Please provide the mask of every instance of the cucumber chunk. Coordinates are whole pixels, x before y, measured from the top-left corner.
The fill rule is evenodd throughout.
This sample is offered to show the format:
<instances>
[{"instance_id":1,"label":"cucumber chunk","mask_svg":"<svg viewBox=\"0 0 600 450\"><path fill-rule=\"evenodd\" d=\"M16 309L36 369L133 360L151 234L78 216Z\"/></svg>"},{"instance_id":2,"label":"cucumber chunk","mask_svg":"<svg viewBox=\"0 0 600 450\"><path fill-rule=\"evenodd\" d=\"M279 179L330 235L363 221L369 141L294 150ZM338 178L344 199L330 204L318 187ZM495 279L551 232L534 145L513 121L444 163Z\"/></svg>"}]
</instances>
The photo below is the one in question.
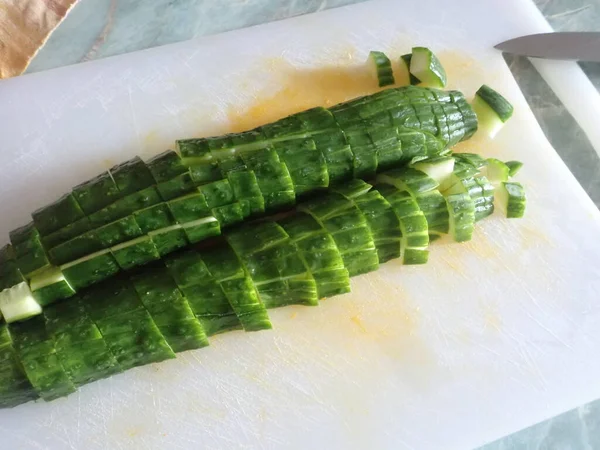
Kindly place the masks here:
<instances>
[{"instance_id":1,"label":"cucumber chunk","mask_svg":"<svg viewBox=\"0 0 600 450\"><path fill-rule=\"evenodd\" d=\"M68 283L76 291L84 287L94 284L115 274L120 270L116 261L108 248L91 254L61 266L59 267Z\"/></svg>"},{"instance_id":2,"label":"cucumber chunk","mask_svg":"<svg viewBox=\"0 0 600 450\"><path fill-rule=\"evenodd\" d=\"M147 236L143 236L138 238L119 244L110 248L111 252L118 264L120 268L126 270L137 266L142 265L154 260L160 259L160 255L151 237Z\"/></svg>"},{"instance_id":3,"label":"cucumber chunk","mask_svg":"<svg viewBox=\"0 0 600 450\"><path fill-rule=\"evenodd\" d=\"M461 193L459 194L453 194L446 197L449 214L449 233L456 242L463 242L471 240L474 228L475 218L475 205L470 196L466 193Z\"/></svg>"},{"instance_id":4,"label":"cucumber chunk","mask_svg":"<svg viewBox=\"0 0 600 450\"><path fill-rule=\"evenodd\" d=\"M370 51L367 62L368 66L373 73L378 82L378 86L382 87L395 84L395 82L390 59L382 52L378 51Z\"/></svg>"},{"instance_id":5,"label":"cucumber chunk","mask_svg":"<svg viewBox=\"0 0 600 450\"><path fill-rule=\"evenodd\" d=\"M438 157L434 158L430 158L411 164L411 166L415 169L425 173L438 183L440 190L444 190L449 185L452 173L453 173L455 161L453 157Z\"/></svg>"},{"instance_id":6,"label":"cucumber chunk","mask_svg":"<svg viewBox=\"0 0 600 450\"><path fill-rule=\"evenodd\" d=\"M35 298L39 305L45 306L59 299L67 298L75 294L75 291L66 279L58 267L51 267L35 275L30 282L30 287L34 298Z\"/></svg>"},{"instance_id":7,"label":"cucumber chunk","mask_svg":"<svg viewBox=\"0 0 600 450\"><path fill-rule=\"evenodd\" d=\"M412 54L410 52L409 54L405 54L400 56L401 65L405 68L408 75L409 83L411 85L417 85L421 83L421 81L412 73L410 71L411 62L412 58Z\"/></svg>"},{"instance_id":8,"label":"cucumber chunk","mask_svg":"<svg viewBox=\"0 0 600 450\"><path fill-rule=\"evenodd\" d=\"M73 188L72 195L85 215L91 214L110 204L124 196L119 190L110 173L107 171L94 178ZM70 220L68 223L74 222Z\"/></svg>"},{"instance_id":9,"label":"cucumber chunk","mask_svg":"<svg viewBox=\"0 0 600 450\"><path fill-rule=\"evenodd\" d=\"M503 182L507 182L510 174L510 169L508 165L501 161L497 159L493 158L488 158L487 161L488 163L486 167L486 176L491 183L496 186Z\"/></svg>"},{"instance_id":10,"label":"cucumber chunk","mask_svg":"<svg viewBox=\"0 0 600 450\"><path fill-rule=\"evenodd\" d=\"M412 56L410 62L410 73L412 74L422 82L437 88L442 88L446 86L447 79L445 70L437 57L430 49L423 47L412 47Z\"/></svg>"},{"instance_id":11,"label":"cucumber chunk","mask_svg":"<svg viewBox=\"0 0 600 450\"><path fill-rule=\"evenodd\" d=\"M147 166L141 158L137 156L118 165L113 166L109 171L117 187L123 196L128 195L146 188L154 184L155 180Z\"/></svg>"},{"instance_id":12,"label":"cucumber chunk","mask_svg":"<svg viewBox=\"0 0 600 450\"><path fill-rule=\"evenodd\" d=\"M512 115L514 108L501 94L486 85L482 85L476 94L471 106L476 113L479 124L479 129L483 131L486 135L493 139L500 130Z\"/></svg>"},{"instance_id":13,"label":"cucumber chunk","mask_svg":"<svg viewBox=\"0 0 600 450\"><path fill-rule=\"evenodd\" d=\"M33 296L27 282L22 282L0 292L0 310L6 322L10 323L26 319L41 314L42 309Z\"/></svg>"},{"instance_id":14,"label":"cucumber chunk","mask_svg":"<svg viewBox=\"0 0 600 450\"><path fill-rule=\"evenodd\" d=\"M32 213L33 222L40 234L44 236L56 231L65 226L83 217L85 210L75 195L69 194L65 194L55 202L49 205L39 209Z\"/></svg>"},{"instance_id":15,"label":"cucumber chunk","mask_svg":"<svg viewBox=\"0 0 600 450\"><path fill-rule=\"evenodd\" d=\"M503 182L497 192L499 203L506 212L506 218L520 218L524 216L526 205L526 195L523 186L517 182Z\"/></svg>"},{"instance_id":16,"label":"cucumber chunk","mask_svg":"<svg viewBox=\"0 0 600 450\"><path fill-rule=\"evenodd\" d=\"M519 161L508 161L504 163L508 166L509 170L509 177L513 177L519 172L523 165L523 163Z\"/></svg>"},{"instance_id":17,"label":"cucumber chunk","mask_svg":"<svg viewBox=\"0 0 600 450\"><path fill-rule=\"evenodd\" d=\"M168 181L179 175L188 172L188 167L184 165L180 156L174 150L168 150L155 156L148 161L147 162L147 166L153 177L156 183L160 183Z\"/></svg>"}]
</instances>

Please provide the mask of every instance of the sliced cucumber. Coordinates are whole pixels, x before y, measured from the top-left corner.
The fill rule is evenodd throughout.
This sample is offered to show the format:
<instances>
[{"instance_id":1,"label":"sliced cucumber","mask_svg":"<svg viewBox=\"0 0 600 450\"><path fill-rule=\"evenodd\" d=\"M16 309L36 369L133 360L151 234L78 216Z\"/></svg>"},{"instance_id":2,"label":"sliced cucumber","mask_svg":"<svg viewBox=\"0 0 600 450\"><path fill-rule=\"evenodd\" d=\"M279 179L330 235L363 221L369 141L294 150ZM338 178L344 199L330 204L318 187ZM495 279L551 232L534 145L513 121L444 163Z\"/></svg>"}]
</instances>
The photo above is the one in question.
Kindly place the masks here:
<instances>
[{"instance_id":1,"label":"sliced cucumber","mask_svg":"<svg viewBox=\"0 0 600 450\"><path fill-rule=\"evenodd\" d=\"M526 195L523 186L517 182L503 182L497 192L498 200L503 209L505 209L507 218L521 218L524 214L526 206Z\"/></svg>"},{"instance_id":2,"label":"sliced cucumber","mask_svg":"<svg viewBox=\"0 0 600 450\"><path fill-rule=\"evenodd\" d=\"M390 59L382 52L378 51L370 51L367 63L373 72L378 82L378 86L382 87L395 84L393 72Z\"/></svg>"},{"instance_id":3,"label":"sliced cucumber","mask_svg":"<svg viewBox=\"0 0 600 450\"><path fill-rule=\"evenodd\" d=\"M59 299L67 298L75 294L75 291L66 279L58 267L50 267L32 278L30 282L30 286L33 295L36 300L41 306L45 306Z\"/></svg>"},{"instance_id":4,"label":"sliced cucumber","mask_svg":"<svg viewBox=\"0 0 600 450\"><path fill-rule=\"evenodd\" d=\"M405 54L400 57L401 65L405 67L407 72L410 85L417 85L421 83L421 79L420 81L414 74L410 72L410 70L412 55L410 52L409 54Z\"/></svg>"},{"instance_id":5,"label":"sliced cucumber","mask_svg":"<svg viewBox=\"0 0 600 450\"><path fill-rule=\"evenodd\" d=\"M31 291L27 282L22 282L0 292L0 310L6 322L11 323L17 321L26 319L41 314L42 309L33 296Z\"/></svg>"},{"instance_id":6,"label":"sliced cucumber","mask_svg":"<svg viewBox=\"0 0 600 450\"><path fill-rule=\"evenodd\" d=\"M493 139L513 113L513 106L499 93L486 85L482 85L480 89L478 90L472 103L473 110L475 111L479 123L478 128Z\"/></svg>"},{"instance_id":7,"label":"sliced cucumber","mask_svg":"<svg viewBox=\"0 0 600 450\"><path fill-rule=\"evenodd\" d=\"M410 73L411 73L422 82L427 84L433 87L442 88L446 86L447 78L446 73L441 63L435 54L429 49L425 47L412 47L412 55L410 63Z\"/></svg>"},{"instance_id":8,"label":"sliced cucumber","mask_svg":"<svg viewBox=\"0 0 600 450\"><path fill-rule=\"evenodd\" d=\"M520 170L522 168L523 164L522 162L513 160L514 161L509 161L505 162L509 169L509 175L510 177L514 177Z\"/></svg>"},{"instance_id":9,"label":"sliced cucumber","mask_svg":"<svg viewBox=\"0 0 600 450\"><path fill-rule=\"evenodd\" d=\"M510 174L510 169L508 165L501 161L497 159L493 158L488 158L487 161L488 163L486 167L486 176L491 183L495 186L499 186L503 182L507 182Z\"/></svg>"},{"instance_id":10,"label":"sliced cucumber","mask_svg":"<svg viewBox=\"0 0 600 450\"><path fill-rule=\"evenodd\" d=\"M456 242L463 242L471 240L474 228L475 218L475 205L473 199L466 193L461 193L459 194L453 194L446 197L449 214L449 233Z\"/></svg>"},{"instance_id":11,"label":"sliced cucumber","mask_svg":"<svg viewBox=\"0 0 600 450\"><path fill-rule=\"evenodd\" d=\"M452 157L445 156L447 157L440 157L430 158L411 164L413 168L425 173L439 184L439 189L443 190L449 187L450 180L454 169L455 159Z\"/></svg>"},{"instance_id":12,"label":"sliced cucumber","mask_svg":"<svg viewBox=\"0 0 600 450\"><path fill-rule=\"evenodd\" d=\"M69 284L73 289L78 290L89 285L94 284L115 274L120 270L118 265L108 248L91 254L79 259L60 266L60 269Z\"/></svg>"}]
</instances>

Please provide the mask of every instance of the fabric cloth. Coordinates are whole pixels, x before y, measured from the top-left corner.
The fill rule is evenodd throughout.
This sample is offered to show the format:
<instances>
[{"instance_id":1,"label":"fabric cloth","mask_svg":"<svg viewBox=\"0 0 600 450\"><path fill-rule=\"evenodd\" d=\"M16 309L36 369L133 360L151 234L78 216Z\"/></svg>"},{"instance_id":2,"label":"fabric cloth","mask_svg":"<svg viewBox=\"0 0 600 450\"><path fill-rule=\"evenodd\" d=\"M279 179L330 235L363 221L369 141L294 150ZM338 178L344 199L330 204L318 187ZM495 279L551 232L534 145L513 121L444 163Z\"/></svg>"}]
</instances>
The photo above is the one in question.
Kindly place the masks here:
<instances>
[{"instance_id":1,"label":"fabric cloth","mask_svg":"<svg viewBox=\"0 0 600 450\"><path fill-rule=\"evenodd\" d=\"M46 41L53 31L64 18L77 0L0 0L0 78L8 78L23 73L31 60Z\"/></svg>"}]
</instances>

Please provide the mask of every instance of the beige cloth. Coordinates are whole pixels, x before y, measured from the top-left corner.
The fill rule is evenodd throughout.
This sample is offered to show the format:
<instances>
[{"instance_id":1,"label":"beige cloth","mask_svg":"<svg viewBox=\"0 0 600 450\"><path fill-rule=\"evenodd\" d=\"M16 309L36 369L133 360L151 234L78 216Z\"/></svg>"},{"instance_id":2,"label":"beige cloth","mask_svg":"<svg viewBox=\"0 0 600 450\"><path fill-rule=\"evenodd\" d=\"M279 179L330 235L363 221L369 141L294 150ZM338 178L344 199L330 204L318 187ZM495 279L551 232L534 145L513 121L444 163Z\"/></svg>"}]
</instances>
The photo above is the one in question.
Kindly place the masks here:
<instances>
[{"instance_id":1,"label":"beige cloth","mask_svg":"<svg viewBox=\"0 0 600 450\"><path fill-rule=\"evenodd\" d=\"M77 0L0 0L0 78L8 78L23 73L36 53L44 44L52 32L64 18Z\"/></svg>"}]
</instances>

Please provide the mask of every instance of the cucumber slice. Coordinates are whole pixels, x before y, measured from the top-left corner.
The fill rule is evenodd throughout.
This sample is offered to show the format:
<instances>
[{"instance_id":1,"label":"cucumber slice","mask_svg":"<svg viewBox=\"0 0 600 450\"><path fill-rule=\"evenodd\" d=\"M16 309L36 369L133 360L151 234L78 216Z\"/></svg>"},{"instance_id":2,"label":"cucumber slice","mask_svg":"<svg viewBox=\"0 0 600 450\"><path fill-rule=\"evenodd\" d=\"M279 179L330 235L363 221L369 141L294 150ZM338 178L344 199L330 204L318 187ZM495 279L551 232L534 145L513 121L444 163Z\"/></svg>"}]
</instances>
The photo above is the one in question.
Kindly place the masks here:
<instances>
[{"instance_id":1,"label":"cucumber slice","mask_svg":"<svg viewBox=\"0 0 600 450\"><path fill-rule=\"evenodd\" d=\"M263 213L265 209L265 202L259 187L257 178L253 171L245 171L241 172L231 172L227 174L227 178L230 184L234 194L234 196L239 202L242 208L243 217L246 217L257 214Z\"/></svg>"},{"instance_id":2,"label":"cucumber slice","mask_svg":"<svg viewBox=\"0 0 600 450\"><path fill-rule=\"evenodd\" d=\"M473 199L466 193L462 193L460 194L453 194L446 197L449 214L449 233L456 242L463 242L471 240L474 228L475 218L475 205Z\"/></svg>"},{"instance_id":3,"label":"cucumber slice","mask_svg":"<svg viewBox=\"0 0 600 450\"><path fill-rule=\"evenodd\" d=\"M524 216L526 205L526 195L523 186L517 182L503 182L497 192L499 203L506 212L506 218L520 218Z\"/></svg>"},{"instance_id":4,"label":"cucumber slice","mask_svg":"<svg viewBox=\"0 0 600 450\"><path fill-rule=\"evenodd\" d=\"M439 183L424 172L410 167L402 167L404 168L395 169L378 174L376 180L380 183L390 184L401 190L408 190L412 195L416 195L436 189L439 185Z\"/></svg>"},{"instance_id":5,"label":"cucumber slice","mask_svg":"<svg viewBox=\"0 0 600 450\"><path fill-rule=\"evenodd\" d=\"M121 269L126 270L137 266L142 265L154 260L160 259L160 255L151 237L149 236L143 236L138 238L119 244L110 248L112 254Z\"/></svg>"},{"instance_id":6,"label":"cucumber slice","mask_svg":"<svg viewBox=\"0 0 600 450\"><path fill-rule=\"evenodd\" d=\"M421 81L415 76L410 71L410 70L412 55L410 52L409 54L405 54L400 57L401 66L405 67L406 71L407 72L410 85L417 85L421 83Z\"/></svg>"},{"instance_id":7,"label":"cucumber slice","mask_svg":"<svg viewBox=\"0 0 600 450\"><path fill-rule=\"evenodd\" d=\"M512 115L514 108L501 94L486 85L482 85L476 93L475 97L472 103L472 107L476 114L479 124L479 129L483 131L489 138L494 138L496 135Z\"/></svg>"},{"instance_id":8,"label":"cucumber slice","mask_svg":"<svg viewBox=\"0 0 600 450\"><path fill-rule=\"evenodd\" d=\"M198 191L203 195L207 204L208 208L213 208L230 204L235 201L235 197L229 181L226 179L215 181L198 187Z\"/></svg>"},{"instance_id":9,"label":"cucumber slice","mask_svg":"<svg viewBox=\"0 0 600 450\"><path fill-rule=\"evenodd\" d=\"M519 161L508 161L504 163L508 166L509 170L509 177L513 177L519 172L523 165L523 163Z\"/></svg>"},{"instance_id":10,"label":"cucumber slice","mask_svg":"<svg viewBox=\"0 0 600 450\"><path fill-rule=\"evenodd\" d=\"M40 316L24 322L11 324L9 328L10 334L13 340L13 345L20 359L24 372L38 395L47 402L74 392L76 388L68 377L57 356L53 341L46 329L44 318Z\"/></svg>"},{"instance_id":11,"label":"cucumber slice","mask_svg":"<svg viewBox=\"0 0 600 450\"><path fill-rule=\"evenodd\" d=\"M369 131L369 136L377 150L377 170L386 170L401 163L403 159L403 153L400 140L398 135L398 131L396 127L381 127Z\"/></svg>"},{"instance_id":12,"label":"cucumber slice","mask_svg":"<svg viewBox=\"0 0 600 450\"><path fill-rule=\"evenodd\" d=\"M211 275L219 282L224 293L245 331L256 331L272 328L265 306L260 299L252 280L249 275L244 269L238 257L230 246L224 246L215 251L203 252L202 257Z\"/></svg>"},{"instance_id":13,"label":"cucumber slice","mask_svg":"<svg viewBox=\"0 0 600 450\"><path fill-rule=\"evenodd\" d=\"M31 279L30 286L33 296L39 305L44 306L48 305L59 299L67 298L75 294L75 291L66 279L58 267L51 267L36 275Z\"/></svg>"},{"instance_id":14,"label":"cucumber slice","mask_svg":"<svg viewBox=\"0 0 600 450\"><path fill-rule=\"evenodd\" d=\"M279 157L273 148L268 148L257 151L251 154L243 154L242 156L249 169L253 170L257 178L258 184L265 202L265 209L270 210L293 205L295 201L295 193L292 179L286 165L280 161Z\"/></svg>"},{"instance_id":15,"label":"cucumber slice","mask_svg":"<svg viewBox=\"0 0 600 450\"><path fill-rule=\"evenodd\" d=\"M157 184L156 186L163 200L166 201L171 200L184 195L188 193L196 191L196 183L193 179L189 170L169 180Z\"/></svg>"},{"instance_id":16,"label":"cucumber slice","mask_svg":"<svg viewBox=\"0 0 600 450\"><path fill-rule=\"evenodd\" d=\"M445 190L449 185L454 168L455 161L453 157L436 157L434 158L430 158L411 164L411 167L426 174L438 183L440 190Z\"/></svg>"},{"instance_id":17,"label":"cucumber slice","mask_svg":"<svg viewBox=\"0 0 600 450\"><path fill-rule=\"evenodd\" d=\"M47 249L51 249L84 233L92 228L90 221L87 217L84 217L48 235L41 238L43 246Z\"/></svg>"},{"instance_id":18,"label":"cucumber slice","mask_svg":"<svg viewBox=\"0 0 600 450\"><path fill-rule=\"evenodd\" d=\"M186 232L181 225L176 224L171 226L148 232L148 235L152 240L157 249L158 253L162 256L166 255L176 250L187 246L189 242L187 238Z\"/></svg>"},{"instance_id":19,"label":"cucumber slice","mask_svg":"<svg viewBox=\"0 0 600 450\"><path fill-rule=\"evenodd\" d=\"M416 195L414 197L419 207L423 213L427 221L429 236L430 234L430 242L438 238L443 234L447 234L449 230L449 213L445 198L439 191L434 189L430 191Z\"/></svg>"},{"instance_id":20,"label":"cucumber slice","mask_svg":"<svg viewBox=\"0 0 600 450\"><path fill-rule=\"evenodd\" d=\"M147 233L165 228L175 224L175 220L172 215L167 204L165 203L160 203L143 209L142 209L133 213L133 216L143 233L147 234Z\"/></svg>"},{"instance_id":21,"label":"cucumber slice","mask_svg":"<svg viewBox=\"0 0 600 450\"><path fill-rule=\"evenodd\" d=\"M489 161L477 154L471 153L454 153L453 156L457 162L460 162L471 167L477 171L476 173L481 172L483 168L487 165Z\"/></svg>"},{"instance_id":22,"label":"cucumber slice","mask_svg":"<svg viewBox=\"0 0 600 450\"><path fill-rule=\"evenodd\" d=\"M13 246L15 246L21 243L29 241L34 238L40 236L39 232L35 226L34 222L29 222L29 223L10 232L9 235L10 240Z\"/></svg>"},{"instance_id":23,"label":"cucumber slice","mask_svg":"<svg viewBox=\"0 0 600 450\"><path fill-rule=\"evenodd\" d=\"M373 73L378 82L378 86L382 87L395 84L393 72L390 59L382 52L378 51L370 51L367 62L368 66Z\"/></svg>"},{"instance_id":24,"label":"cucumber slice","mask_svg":"<svg viewBox=\"0 0 600 450\"><path fill-rule=\"evenodd\" d=\"M486 167L486 176L491 183L496 186L503 182L507 182L510 174L510 168L503 162L497 159L493 158L488 158L487 161L488 163Z\"/></svg>"},{"instance_id":25,"label":"cucumber slice","mask_svg":"<svg viewBox=\"0 0 600 450\"><path fill-rule=\"evenodd\" d=\"M10 323L26 319L41 314L42 309L33 296L27 282L22 282L0 292L0 310L6 322Z\"/></svg>"},{"instance_id":26,"label":"cucumber slice","mask_svg":"<svg viewBox=\"0 0 600 450\"><path fill-rule=\"evenodd\" d=\"M445 70L436 55L429 49L425 47L412 47L412 56L410 62L410 73L411 73L422 82L437 88L442 88L446 86L447 79Z\"/></svg>"},{"instance_id":27,"label":"cucumber slice","mask_svg":"<svg viewBox=\"0 0 600 450\"><path fill-rule=\"evenodd\" d=\"M82 288L96 283L109 277L115 274L120 270L116 261L108 248L91 254L61 266L59 267L70 286L77 291Z\"/></svg>"},{"instance_id":28,"label":"cucumber slice","mask_svg":"<svg viewBox=\"0 0 600 450\"><path fill-rule=\"evenodd\" d=\"M221 233L220 223L215 217L209 216L197 220L185 223L182 226L185 236L190 243L199 242L210 237L219 236ZM153 240L155 239L153 234L151 233Z\"/></svg>"},{"instance_id":29,"label":"cucumber slice","mask_svg":"<svg viewBox=\"0 0 600 450\"><path fill-rule=\"evenodd\" d=\"M88 181L73 188L72 195L85 215L91 214L114 202L124 196L117 187L110 173L107 171ZM74 222L71 220L63 225ZM76 218L80 218L82 215Z\"/></svg>"},{"instance_id":30,"label":"cucumber slice","mask_svg":"<svg viewBox=\"0 0 600 450\"><path fill-rule=\"evenodd\" d=\"M321 152L317 150L316 146L313 140L305 140L291 141L275 145L274 147L283 163L287 166L297 196L313 192L328 187L329 183L329 177L325 160Z\"/></svg>"},{"instance_id":31,"label":"cucumber slice","mask_svg":"<svg viewBox=\"0 0 600 450\"><path fill-rule=\"evenodd\" d=\"M174 150L168 150L160 154L159 154L147 161L147 166L151 173L156 183L160 183L168 181L184 173L188 172L188 167L184 165L180 156Z\"/></svg>"},{"instance_id":32,"label":"cucumber slice","mask_svg":"<svg viewBox=\"0 0 600 450\"><path fill-rule=\"evenodd\" d=\"M38 235L32 237L15 245L13 242L13 247L17 258L16 262L20 270L26 277L30 278L35 273L45 268L49 267L50 263L48 257Z\"/></svg>"},{"instance_id":33,"label":"cucumber slice","mask_svg":"<svg viewBox=\"0 0 600 450\"><path fill-rule=\"evenodd\" d=\"M98 227L109 223L124 217L137 211L160 203L162 200L156 188L152 186L150 187L130 194L105 207L100 210L93 213L88 216L89 220L94 227Z\"/></svg>"},{"instance_id":34,"label":"cucumber slice","mask_svg":"<svg viewBox=\"0 0 600 450\"><path fill-rule=\"evenodd\" d=\"M353 171L353 160L354 156L343 132L339 130L319 134L312 137L316 147L323 155L326 163L330 184L338 183L351 178Z\"/></svg>"},{"instance_id":35,"label":"cucumber slice","mask_svg":"<svg viewBox=\"0 0 600 450\"><path fill-rule=\"evenodd\" d=\"M117 187L123 196L142 190L154 184L155 180L147 166L141 158L137 156L129 160L120 164L113 166L109 171Z\"/></svg>"},{"instance_id":36,"label":"cucumber slice","mask_svg":"<svg viewBox=\"0 0 600 450\"><path fill-rule=\"evenodd\" d=\"M178 223L182 224L203 218L210 215L210 210L205 197L201 192L197 191L196 192L185 195L169 201L168 200L167 205L172 215Z\"/></svg>"},{"instance_id":37,"label":"cucumber slice","mask_svg":"<svg viewBox=\"0 0 600 450\"><path fill-rule=\"evenodd\" d=\"M102 248L109 248L116 245L136 238L142 236L142 232L134 217L130 215L96 229L94 232Z\"/></svg>"},{"instance_id":38,"label":"cucumber slice","mask_svg":"<svg viewBox=\"0 0 600 450\"><path fill-rule=\"evenodd\" d=\"M99 238L95 230L91 230L81 235L75 237L70 240L60 244L49 251L50 260L55 264L64 264L85 256L94 252L102 250L104 247Z\"/></svg>"},{"instance_id":39,"label":"cucumber slice","mask_svg":"<svg viewBox=\"0 0 600 450\"><path fill-rule=\"evenodd\" d=\"M56 231L65 226L83 217L85 211L77 199L75 195L65 194L55 202L49 205L39 209L32 213L33 222L40 234L44 236Z\"/></svg>"},{"instance_id":40,"label":"cucumber slice","mask_svg":"<svg viewBox=\"0 0 600 450\"><path fill-rule=\"evenodd\" d=\"M493 185L489 182L485 176L475 177L475 181L481 189L481 193L480 197L472 197L475 204L475 220L476 222L492 214L494 210L494 198L495 190Z\"/></svg>"},{"instance_id":41,"label":"cucumber slice","mask_svg":"<svg viewBox=\"0 0 600 450\"><path fill-rule=\"evenodd\" d=\"M377 185L376 188L384 197L392 207L400 222L401 234L400 258L403 264L409 265L414 264L423 264L427 262L429 253L427 249L429 244L429 236L427 219L419 207L415 199L409 192L398 189L391 185Z\"/></svg>"}]
</instances>

